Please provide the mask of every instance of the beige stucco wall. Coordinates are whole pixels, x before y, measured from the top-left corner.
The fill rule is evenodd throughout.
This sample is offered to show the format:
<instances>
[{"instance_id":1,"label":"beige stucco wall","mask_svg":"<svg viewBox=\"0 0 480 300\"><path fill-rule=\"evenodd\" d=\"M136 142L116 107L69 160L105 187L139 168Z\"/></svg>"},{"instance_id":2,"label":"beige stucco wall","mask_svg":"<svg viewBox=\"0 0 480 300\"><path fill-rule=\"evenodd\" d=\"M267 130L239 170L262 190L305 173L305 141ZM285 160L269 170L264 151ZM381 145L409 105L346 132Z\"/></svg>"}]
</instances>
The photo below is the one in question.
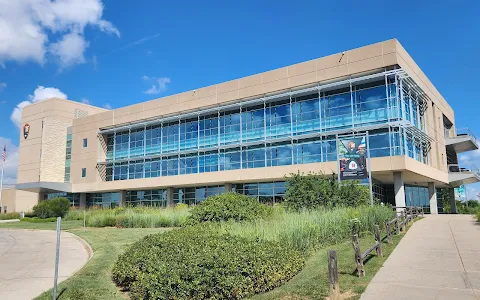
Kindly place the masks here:
<instances>
[{"instance_id":1,"label":"beige stucco wall","mask_svg":"<svg viewBox=\"0 0 480 300\"><path fill-rule=\"evenodd\" d=\"M39 194L37 193L19 190L16 190L16 197L15 201L16 205L16 211L19 212L31 212L34 205L38 204L39 198Z\"/></svg>"},{"instance_id":2,"label":"beige stucco wall","mask_svg":"<svg viewBox=\"0 0 480 300\"><path fill-rule=\"evenodd\" d=\"M43 181L50 182L64 182L65 155L67 128L72 125L72 121L77 117L76 112L81 111L90 115L106 111L105 109L100 108L68 100L52 98L41 102L35 103L24 108L22 112L22 122L20 130L19 165L18 164L17 183L22 183ZM23 126L28 123L30 126L29 136L25 139L23 135Z\"/></svg>"},{"instance_id":3,"label":"beige stucco wall","mask_svg":"<svg viewBox=\"0 0 480 300\"><path fill-rule=\"evenodd\" d=\"M427 110L427 133L432 138L431 167L412 163L404 163L410 158L403 158L403 163L392 169L382 163L378 165L379 170L408 170L420 176L429 176L431 181L448 182L444 141L442 113L454 123L453 110L397 40L394 39L286 67L214 85L97 114L83 118L73 120L73 129L71 176L74 192L124 189L202 184L249 180L281 179L285 174L299 170L312 171L335 167L335 163L325 163L309 165L298 165L260 169L227 171L114 182L102 182L96 169L97 161L103 157L97 138L98 129L134 122L153 119L242 100L246 100L291 89L320 84L384 70L389 67L398 65L404 69L424 91L431 101ZM87 148L82 147L82 138L88 138L89 144ZM87 177L81 178L81 168L87 168ZM380 161L385 158L376 158L371 161ZM395 162L397 158L388 158ZM377 168L374 162L372 169ZM32 149L37 149L34 144Z\"/></svg>"},{"instance_id":4,"label":"beige stucco wall","mask_svg":"<svg viewBox=\"0 0 480 300\"><path fill-rule=\"evenodd\" d=\"M2 194L1 204L0 208L0 213L4 213L4 208L6 205L7 209L7 213L14 212L15 212L15 204L16 190L13 188L3 188L1 192Z\"/></svg>"}]
</instances>

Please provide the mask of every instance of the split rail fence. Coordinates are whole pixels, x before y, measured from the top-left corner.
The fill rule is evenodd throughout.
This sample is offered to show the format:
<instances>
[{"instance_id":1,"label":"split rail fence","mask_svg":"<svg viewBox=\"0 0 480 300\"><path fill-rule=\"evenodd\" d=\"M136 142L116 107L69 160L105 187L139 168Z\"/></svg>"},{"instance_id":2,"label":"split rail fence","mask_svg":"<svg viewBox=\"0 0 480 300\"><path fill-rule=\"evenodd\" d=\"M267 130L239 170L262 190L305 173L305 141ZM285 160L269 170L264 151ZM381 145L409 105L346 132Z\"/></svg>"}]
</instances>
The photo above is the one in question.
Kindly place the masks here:
<instances>
[{"instance_id":1,"label":"split rail fence","mask_svg":"<svg viewBox=\"0 0 480 300\"><path fill-rule=\"evenodd\" d=\"M365 276L364 262L367 257L371 252L376 251L376 256L383 257L382 241L386 239L389 244L393 244L393 234L399 235L401 232L405 232L408 225L411 222L416 218L424 215L423 207L394 207L396 210L401 209L400 213L393 219L385 221L385 229L386 235L382 237L381 236L379 225L374 225L374 231L375 243L369 248L363 252L361 250L358 233L352 233L352 242L356 265L356 272L359 277ZM335 250L328 250L328 277L330 285L330 299L340 299L340 294L337 263L337 255Z\"/></svg>"}]
</instances>

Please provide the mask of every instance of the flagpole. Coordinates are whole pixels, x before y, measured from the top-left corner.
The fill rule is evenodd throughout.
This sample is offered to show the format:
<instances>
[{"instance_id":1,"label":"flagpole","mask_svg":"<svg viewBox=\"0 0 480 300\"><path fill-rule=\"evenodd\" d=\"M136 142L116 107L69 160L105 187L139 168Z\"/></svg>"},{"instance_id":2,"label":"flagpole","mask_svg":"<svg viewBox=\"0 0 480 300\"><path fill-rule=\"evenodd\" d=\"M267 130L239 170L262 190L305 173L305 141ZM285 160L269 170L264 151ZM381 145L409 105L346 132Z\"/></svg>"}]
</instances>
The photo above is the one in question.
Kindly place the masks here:
<instances>
[{"instance_id":1,"label":"flagpole","mask_svg":"<svg viewBox=\"0 0 480 300\"><path fill-rule=\"evenodd\" d=\"M1 171L0 186L0 215L2 212L3 207L2 204L2 197L3 185L4 169L5 164L5 160L2 159L2 167Z\"/></svg>"}]
</instances>

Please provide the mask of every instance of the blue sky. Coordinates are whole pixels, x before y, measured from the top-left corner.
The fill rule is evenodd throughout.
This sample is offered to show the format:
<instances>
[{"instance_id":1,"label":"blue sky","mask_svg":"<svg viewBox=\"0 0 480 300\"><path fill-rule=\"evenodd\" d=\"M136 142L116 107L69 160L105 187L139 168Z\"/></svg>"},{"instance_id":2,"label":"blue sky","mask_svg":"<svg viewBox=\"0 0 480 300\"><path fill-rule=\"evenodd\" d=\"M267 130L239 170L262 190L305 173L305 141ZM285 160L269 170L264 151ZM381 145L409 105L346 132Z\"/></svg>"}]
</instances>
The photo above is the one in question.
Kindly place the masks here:
<instances>
[{"instance_id":1,"label":"blue sky","mask_svg":"<svg viewBox=\"0 0 480 300\"><path fill-rule=\"evenodd\" d=\"M54 4L48 0L24 0L7 4L0 2L0 65L0 143L7 143L11 150L11 159L7 170L9 180L14 181L16 147L19 136L18 127L11 119L12 113L19 103L39 101L45 95L66 95L69 99L114 108L265 71L396 37L411 55L454 109L457 127L469 127L480 136L480 126L478 120L477 77L475 73L480 67L477 58L480 51L480 21L477 14L480 8L479 1L278 1L174 1L57 0ZM467 161L474 163L480 159L480 151L468 153Z\"/></svg>"}]
</instances>

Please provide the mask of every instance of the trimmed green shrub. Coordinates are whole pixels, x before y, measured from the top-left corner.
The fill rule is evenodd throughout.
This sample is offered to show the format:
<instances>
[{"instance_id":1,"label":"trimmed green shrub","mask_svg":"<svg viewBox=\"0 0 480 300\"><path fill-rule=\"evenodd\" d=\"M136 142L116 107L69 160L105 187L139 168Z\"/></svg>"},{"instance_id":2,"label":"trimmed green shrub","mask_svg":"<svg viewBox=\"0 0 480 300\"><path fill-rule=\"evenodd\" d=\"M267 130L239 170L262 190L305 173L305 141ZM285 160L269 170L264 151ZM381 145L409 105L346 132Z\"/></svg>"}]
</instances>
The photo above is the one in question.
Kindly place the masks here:
<instances>
[{"instance_id":1,"label":"trimmed green shrub","mask_svg":"<svg viewBox=\"0 0 480 300\"><path fill-rule=\"evenodd\" d=\"M188 224L194 224L204 222L239 221L244 221L253 220L270 216L273 212L273 207L259 203L256 199L241 194L230 192L209 197L204 201L199 204L192 209Z\"/></svg>"},{"instance_id":2,"label":"trimmed green shrub","mask_svg":"<svg viewBox=\"0 0 480 300\"><path fill-rule=\"evenodd\" d=\"M16 219L20 219L20 213L14 212L10 213L3 213L5 214L0 213L0 220L7 220Z\"/></svg>"},{"instance_id":3,"label":"trimmed green shrub","mask_svg":"<svg viewBox=\"0 0 480 300\"><path fill-rule=\"evenodd\" d=\"M39 201L41 202L33 207L33 211L36 216L43 219L53 217L64 217L68 211L70 207L70 201L63 197L59 197L54 199Z\"/></svg>"},{"instance_id":4,"label":"trimmed green shrub","mask_svg":"<svg viewBox=\"0 0 480 300\"><path fill-rule=\"evenodd\" d=\"M358 181L345 181L339 184L336 174L329 176L319 173L310 173L306 174L300 173L293 173L285 177L287 183L287 189L285 197L285 203L288 208L296 210L306 209L327 208L339 206L357 206L369 203L369 191L367 186L360 185Z\"/></svg>"},{"instance_id":5,"label":"trimmed green shrub","mask_svg":"<svg viewBox=\"0 0 480 300\"><path fill-rule=\"evenodd\" d=\"M238 299L267 291L279 286L290 279L301 270L304 264L304 258L300 252L276 242L260 241L219 232L211 227L204 225L198 225L175 230L161 234L150 235L130 246L124 254L120 255L115 264L112 272L114 282L126 290L130 290L132 299Z\"/></svg>"}]
</instances>

